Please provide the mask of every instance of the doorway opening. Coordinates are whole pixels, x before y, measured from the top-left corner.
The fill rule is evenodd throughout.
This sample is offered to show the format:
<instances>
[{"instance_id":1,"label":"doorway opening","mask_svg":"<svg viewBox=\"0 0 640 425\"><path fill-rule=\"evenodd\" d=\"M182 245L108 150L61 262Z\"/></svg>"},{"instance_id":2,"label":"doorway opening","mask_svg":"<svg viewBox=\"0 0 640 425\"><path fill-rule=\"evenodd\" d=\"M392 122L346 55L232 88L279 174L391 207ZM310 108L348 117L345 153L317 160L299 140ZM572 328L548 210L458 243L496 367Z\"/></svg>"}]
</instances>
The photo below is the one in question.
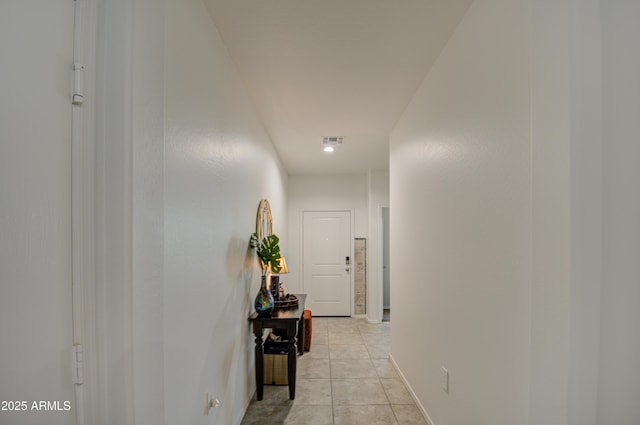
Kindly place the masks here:
<instances>
[{"instance_id":1,"label":"doorway opening","mask_svg":"<svg viewBox=\"0 0 640 425\"><path fill-rule=\"evenodd\" d=\"M390 321L391 311L390 277L389 244L389 207L382 207L382 257L383 279L383 316L382 321Z\"/></svg>"}]
</instances>

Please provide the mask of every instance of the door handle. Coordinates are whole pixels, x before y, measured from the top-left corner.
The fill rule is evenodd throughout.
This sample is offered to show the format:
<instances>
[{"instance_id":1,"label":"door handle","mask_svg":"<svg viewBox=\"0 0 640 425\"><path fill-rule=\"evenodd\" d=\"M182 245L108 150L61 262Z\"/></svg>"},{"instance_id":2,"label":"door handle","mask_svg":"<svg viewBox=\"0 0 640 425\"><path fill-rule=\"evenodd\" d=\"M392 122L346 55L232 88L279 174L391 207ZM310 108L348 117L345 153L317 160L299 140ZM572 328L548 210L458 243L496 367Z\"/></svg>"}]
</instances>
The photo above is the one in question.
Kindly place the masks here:
<instances>
[{"instance_id":1,"label":"door handle","mask_svg":"<svg viewBox=\"0 0 640 425\"><path fill-rule=\"evenodd\" d=\"M348 267L347 266L345 270L348 274L350 272L350 268Z\"/></svg>"}]
</instances>

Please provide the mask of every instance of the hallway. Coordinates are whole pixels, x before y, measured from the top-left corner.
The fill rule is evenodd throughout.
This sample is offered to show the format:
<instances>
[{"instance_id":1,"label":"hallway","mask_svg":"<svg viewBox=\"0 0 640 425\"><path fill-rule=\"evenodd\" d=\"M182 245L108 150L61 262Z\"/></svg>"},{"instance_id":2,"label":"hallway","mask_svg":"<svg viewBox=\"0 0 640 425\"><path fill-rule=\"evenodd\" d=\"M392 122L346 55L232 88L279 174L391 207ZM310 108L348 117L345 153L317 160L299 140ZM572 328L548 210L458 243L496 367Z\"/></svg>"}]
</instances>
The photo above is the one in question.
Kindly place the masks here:
<instances>
[{"instance_id":1,"label":"hallway","mask_svg":"<svg viewBox=\"0 0 640 425\"><path fill-rule=\"evenodd\" d=\"M6 65L0 84L0 268L0 400L70 402L71 409L60 412L0 410L0 424L23 425L213 425L308 423L423 423L422 412L430 425L640 425L640 219L640 166L640 48L640 1L410 0L405 2L256 0L51 0L36 3L4 1L0 6L0 45ZM261 284L261 266L247 244L256 227L256 207L267 198L272 208L272 230L287 261L286 293L306 293L304 258L304 211L350 211L351 239L366 239L365 290L350 291L371 322L380 321L384 307L393 307L393 367L389 362L390 323L372 325L362 319L315 318L312 351L300 358L297 399L289 402L286 387L268 387L264 401L253 403L255 354L249 316ZM392 297L385 303L381 209L390 208Z\"/></svg>"},{"instance_id":2,"label":"hallway","mask_svg":"<svg viewBox=\"0 0 640 425\"><path fill-rule=\"evenodd\" d=\"M241 425L274 424L319 425L353 425L374 423L384 425L421 425L426 423L389 359L390 337L390 323L370 324L363 319L343 318L325 318L315 317L313 321L313 333L311 351L298 358L296 398L293 402L288 399L288 386L265 386L264 400L257 402L254 396Z\"/></svg>"}]
</instances>

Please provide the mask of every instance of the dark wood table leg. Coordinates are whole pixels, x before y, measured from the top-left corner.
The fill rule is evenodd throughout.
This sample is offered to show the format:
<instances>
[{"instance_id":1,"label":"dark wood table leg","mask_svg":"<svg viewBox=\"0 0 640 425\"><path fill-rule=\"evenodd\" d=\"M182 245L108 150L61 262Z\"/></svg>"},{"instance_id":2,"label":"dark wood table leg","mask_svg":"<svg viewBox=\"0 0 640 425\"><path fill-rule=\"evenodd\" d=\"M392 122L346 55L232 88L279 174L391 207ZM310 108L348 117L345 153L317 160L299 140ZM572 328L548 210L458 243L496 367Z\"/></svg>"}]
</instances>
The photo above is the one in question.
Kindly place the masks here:
<instances>
[{"instance_id":1,"label":"dark wood table leg","mask_svg":"<svg viewBox=\"0 0 640 425\"><path fill-rule=\"evenodd\" d=\"M264 379L264 356L262 334L262 327L254 325L255 345L255 366L257 394L257 400L260 401L263 399Z\"/></svg>"},{"instance_id":2,"label":"dark wood table leg","mask_svg":"<svg viewBox=\"0 0 640 425\"><path fill-rule=\"evenodd\" d=\"M296 327L294 322L293 326L288 327L288 340L289 338L288 347L288 381L290 401L295 399L296 378L297 358L296 335Z\"/></svg>"},{"instance_id":3,"label":"dark wood table leg","mask_svg":"<svg viewBox=\"0 0 640 425\"><path fill-rule=\"evenodd\" d=\"M305 331L304 314L303 314L300 319L298 323L298 339L297 343L298 347L298 351L301 356L304 354L304 345L306 334L305 336Z\"/></svg>"}]
</instances>

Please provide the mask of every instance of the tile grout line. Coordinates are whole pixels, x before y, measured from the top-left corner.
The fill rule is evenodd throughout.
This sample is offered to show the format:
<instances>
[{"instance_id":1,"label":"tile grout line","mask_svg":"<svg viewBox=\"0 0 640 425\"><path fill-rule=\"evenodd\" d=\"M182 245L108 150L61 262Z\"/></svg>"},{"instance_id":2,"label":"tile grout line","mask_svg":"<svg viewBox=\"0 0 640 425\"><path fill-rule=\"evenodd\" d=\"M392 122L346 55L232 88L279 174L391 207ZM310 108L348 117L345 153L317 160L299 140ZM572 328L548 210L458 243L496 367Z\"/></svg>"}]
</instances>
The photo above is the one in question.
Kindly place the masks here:
<instances>
[{"instance_id":1,"label":"tile grout line","mask_svg":"<svg viewBox=\"0 0 640 425\"><path fill-rule=\"evenodd\" d=\"M374 369L378 378L378 381L383 390L383 391L388 402L388 404L394 419L397 425L399 421L396 415L392 404L386 389L385 388L382 382L382 378L375 365L367 344L365 344L365 348L366 348L370 358L370 360L374 367Z\"/></svg>"},{"instance_id":2,"label":"tile grout line","mask_svg":"<svg viewBox=\"0 0 640 425\"><path fill-rule=\"evenodd\" d=\"M365 347L368 351L371 362L373 365L380 384L386 397L389 404L389 408L391 409L391 412L396 423L397 424L399 423L398 419L393 408L393 406L385 388L383 384L382 383L382 378L375 365L367 344L365 344Z\"/></svg>"},{"instance_id":3,"label":"tile grout line","mask_svg":"<svg viewBox=\"0 0 640 425\"><path fill-rule=\"evenodd\" d=\"M331 401L332 420L332 424L335 425L335 405L333 397L333 379L331 357L331 351L330 349L331 345L329 341L329 335L328 322L327 324L327 346L329 362L329 377Z\"/></svg>"},{"instance_id":4,"label":"tile grout line","mask_svg":"<svg viewBox=\"0 0 640 425\"><path fill-rule=\"evenodd\" d=\"M373 347L383 346L382 339L378 340L375 338L384 338L389 332L378 332L374 329L364 326L359 322L355 322L351 325L347 322L327 321L318 335L326 335L326 341L329 389L331 413L331 421L327 416L323 423L336 425L341 417L335 409L343 407L335 403L335 393L333 384L342 379L365 380L372 377L381 388L386 399L377 403L365 403L365 406L389 406L391 413L388 418L397 425L398 419L388 391L383 384L385 380L385 369L378 370L375 363L376 359L380 361L388 358L379 357L380 349L371 350L368 343L373 343ZM348 365L348 361L355 362L360 361L365 360L373 369L372 373L355 373L353 378L341 377L333 374L333 363L338 362L338 372ZM360 351L356 350L351 353L343 353L340 347L349 348L357 342L356 338L360 339L360 344L364 349L365 357L360 357ZM361 404L349 404L351 399L343 400L345 408L345 413L354 414L354 409ZM321 360L321 357L316 359L308 359L311 364ZM358 388L356 384L354 396L359 397ZM346 341L345 335L352 335L351 341ZM335 337L330 342L330 334ZM347 375L354 374L347 371ZM340 362L347 362L346 365ZM343 322L347 326L342 326ZM396 387L391 386L391 390ZM314 380L309 378L310 382ZM300 374L296 378L300 378Z\"/></svg>"}]
</instances>

